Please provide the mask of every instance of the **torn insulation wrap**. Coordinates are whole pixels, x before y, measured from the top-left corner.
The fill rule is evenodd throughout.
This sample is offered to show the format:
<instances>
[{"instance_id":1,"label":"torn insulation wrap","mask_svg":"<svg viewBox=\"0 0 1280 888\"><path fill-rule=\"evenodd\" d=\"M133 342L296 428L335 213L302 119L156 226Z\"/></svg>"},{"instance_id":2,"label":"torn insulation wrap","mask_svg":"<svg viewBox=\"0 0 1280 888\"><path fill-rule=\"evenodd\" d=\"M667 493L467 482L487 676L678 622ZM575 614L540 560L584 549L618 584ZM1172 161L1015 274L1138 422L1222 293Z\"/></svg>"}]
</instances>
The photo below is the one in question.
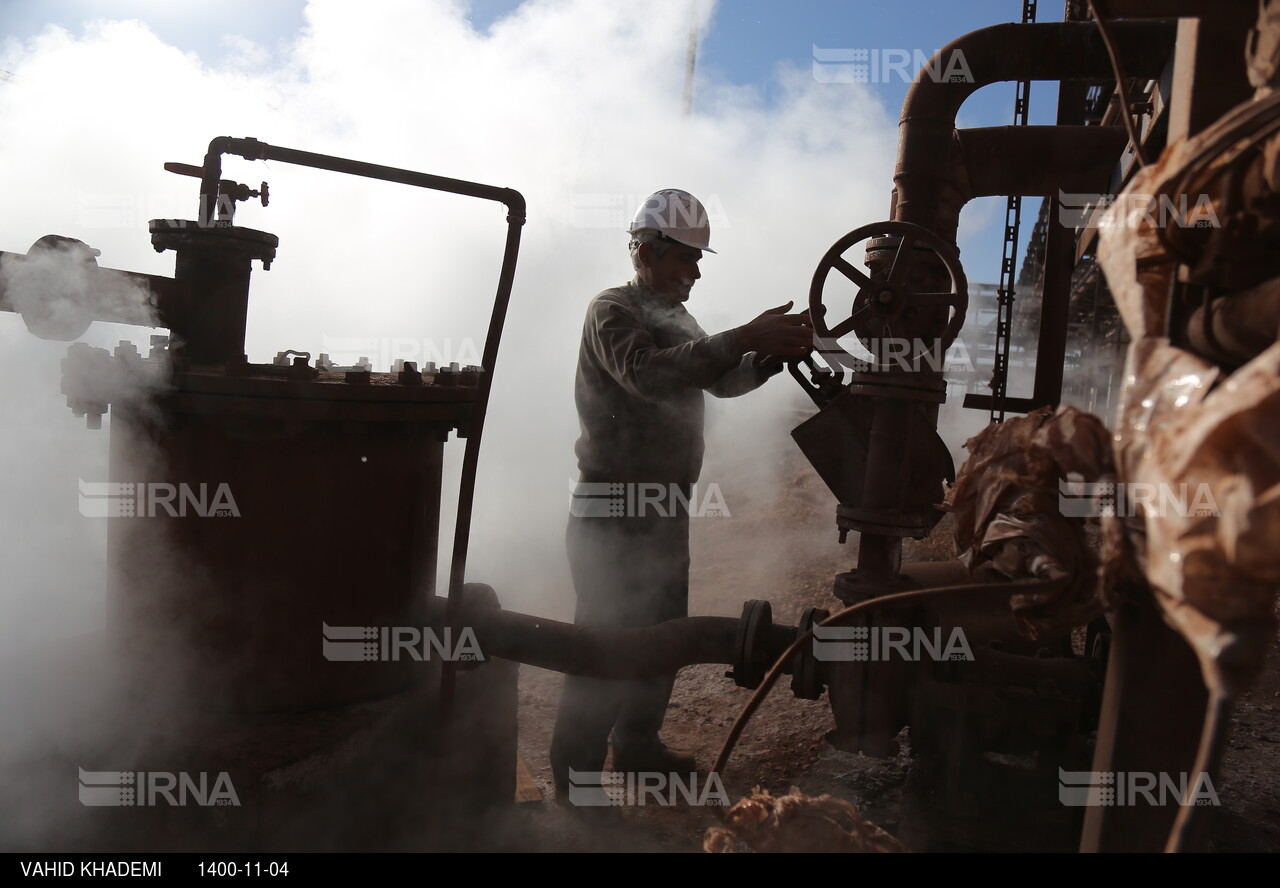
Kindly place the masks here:
<instances>
[{"instance_id":1,"label":"torn insulation wrap","mask_svg":"<svg viewBox=\"0 0 1280 888\"><path fill-rule=\"evenodd\" d=\"M964 444L970 453L942 507L955 515L955 539L961 558L972 572L985 565L1014 580L1028 578L1063 580L1045 590L1014 595L1011 602L1020 631L1031 639L1063 634L1099 616L1109 604L1098 585L1098 563L1086 539L1083 519L1064 516L1060 508L1061 480L1073 472L1090 481L1114 480L1108 432L1098 418L1066 405L1053 412L1048 406L1004 423L991 425Z\"/></svg>"},{"instance_id":2,"label":"torn insulation wrap","mask_svg":"<svg viewBox=\"0 0 1280 888\"><path fill-rule=\"evenodd\" d=\"M1239 108L1193 139L1170 147L1156 163L1139 172L1102 219L1099 260L1131 337L1115 431L1117 475L1130 493L1130 519L1122 524L1115 518L1106 529L1111 540L1123 535L1126 549L1155 592L1168 622L1193 645L1209 689L1232 697L1260 672L1267 643L1275 635L1274 598L1280 585L1280 359L1280 344L1273 344L1232 371L1172 343L1168 336L1170 282L1194 273L1164 249L1155 217L1131 211L1135 202L1126 196L1165 193L1182 181L1207 180L1206 172L1224 163L1220 157L1205 157L1206 146L1225 139L1221 131L1226 123L1241 127ZM1224 193L1214 193L1214 209L1225 216L1228 202ZM1205 232L1182 232L1186 244ZM1118 573L1127 567L1111 563L1103 569ZM1233 157L1235 141L1222 154ZM1109 558L1123 557L1114 547Z\"/></svg>"}]
</instances>

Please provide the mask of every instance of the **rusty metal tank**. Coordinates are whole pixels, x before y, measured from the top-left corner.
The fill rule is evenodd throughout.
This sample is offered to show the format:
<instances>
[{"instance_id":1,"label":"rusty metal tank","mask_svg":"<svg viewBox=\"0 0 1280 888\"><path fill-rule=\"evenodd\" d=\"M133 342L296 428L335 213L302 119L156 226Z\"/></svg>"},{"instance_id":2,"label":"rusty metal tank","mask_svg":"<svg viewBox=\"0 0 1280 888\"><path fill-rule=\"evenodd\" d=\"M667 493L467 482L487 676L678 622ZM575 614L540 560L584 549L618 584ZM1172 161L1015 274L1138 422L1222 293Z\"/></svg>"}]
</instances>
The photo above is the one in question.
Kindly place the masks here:
<instances>
[{"instance_id":1,"label":"rusty metal tank","mask_svg":"<svg viewBox=\"0 0 1280 888\"><path fill-rule=\"evenodd\" d=\"M114 407L109 474L133 512L108 519L112 620L116 634L145 672L152 663L165 663L163 679L179 678L185 688L235 708L306 709L386 695L407 684L418 661L386 659L376 627L424 627L426 596L434 594L444 441L464 420L478 389L469 386L401 383L405 375L320 372L300 361L292 366L238 364L227 368L193 367L173 373L173 387L147 403ZM364 660L339 659L354 654L351 644L324 645L325 625L352 632L355 627L372 627Z\"/></svg>"}]
</instances>

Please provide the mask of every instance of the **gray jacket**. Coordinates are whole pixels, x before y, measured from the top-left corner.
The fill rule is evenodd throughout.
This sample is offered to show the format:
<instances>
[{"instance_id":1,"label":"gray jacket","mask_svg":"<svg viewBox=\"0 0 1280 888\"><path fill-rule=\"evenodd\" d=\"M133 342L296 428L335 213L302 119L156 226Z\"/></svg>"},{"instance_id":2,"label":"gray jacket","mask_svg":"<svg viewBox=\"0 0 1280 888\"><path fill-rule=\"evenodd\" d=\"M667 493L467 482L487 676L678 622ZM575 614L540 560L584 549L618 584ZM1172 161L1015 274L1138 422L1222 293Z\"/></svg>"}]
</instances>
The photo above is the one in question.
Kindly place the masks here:
<instances>
[{"instance_id":1,"label":"gray jacket","mask_svg":"<svg viewBox=\"0 0 1280 888\"><path fill-rule=\"evenodd\" d=\"M780 360L742 351L732 330L708 337L681 303L663 299L637 277L627 284L600 292L588 306L581 342L575 389L581 432L576 448L582 482L694 483L698 478L703 460L704 390L720 397L736 397L755 389L783 366Z\"/></svg>"}]
</instances>

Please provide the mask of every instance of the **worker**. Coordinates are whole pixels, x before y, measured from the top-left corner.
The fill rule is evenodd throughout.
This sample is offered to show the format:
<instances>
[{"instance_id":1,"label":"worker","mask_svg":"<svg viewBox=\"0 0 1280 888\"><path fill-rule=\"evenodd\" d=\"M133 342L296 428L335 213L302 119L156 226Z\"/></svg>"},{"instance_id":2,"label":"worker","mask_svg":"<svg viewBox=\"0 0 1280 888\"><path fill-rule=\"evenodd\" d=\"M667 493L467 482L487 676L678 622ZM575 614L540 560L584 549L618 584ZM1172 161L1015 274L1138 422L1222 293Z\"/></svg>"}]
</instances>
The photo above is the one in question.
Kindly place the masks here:
<instances>
[{"instance_id":1,"label":"worker","mask_svg":"<svg viewBox=\"0 0 1280 888\"><path fill-rule=\"evenodd\" d=\"M574 389L581 431L576 447L580 476L565 538L577 600L575 624L633 629L688 616L689 501L703 462L704 391L730 398L755 390L791 359L803 358L812 348L812 329L806 314L789 314L791 303L769 310L743 326L708 337L684 306L700 273L699 262L709 249L710 226L705 208L691 193L667 188L645 199L629 228L629 249L635 277L627 284L600 292L587 307ZM566 676L551 747L551 763L558 798L569 795L570 772L599 775L603 771L611 732L614 772L690 773L696 768L692 757L667 748L659 737L675 675L620 681Z\"/></svg>"}]
</instances>

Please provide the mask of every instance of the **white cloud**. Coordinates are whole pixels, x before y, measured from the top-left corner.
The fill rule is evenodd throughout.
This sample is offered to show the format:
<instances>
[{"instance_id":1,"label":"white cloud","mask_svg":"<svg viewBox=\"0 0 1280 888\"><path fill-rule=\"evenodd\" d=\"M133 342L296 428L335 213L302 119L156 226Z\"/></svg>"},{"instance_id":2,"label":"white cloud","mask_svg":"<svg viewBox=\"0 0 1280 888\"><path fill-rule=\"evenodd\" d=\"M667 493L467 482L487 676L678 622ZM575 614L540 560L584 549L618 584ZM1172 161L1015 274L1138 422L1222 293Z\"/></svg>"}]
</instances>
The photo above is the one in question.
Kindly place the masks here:
<instances>
[{"instance_id":1,"label":"white cloud","mask_svg":"<svg viewBox=\"0 0 1280 888\"><path fill-rule=\"evenodd\" d=\"M139 22L99 22L75 36L54 27L4 55L16 82L0 85L0 249L21 252L44 233L73 235L102 250L101 265L171 275L173 256L152 251L144 224L149 217L189 217L196 211L196 181L162 172L165 160L199 164L210 137L228 135L516 188L528 198L529 213L481 462L469 577L493 583L509 607L563 618L573 607L562 541L577 425L571 398L582 312L592 295L631 276L618 227L583 228L582 206L603 197L621 205L661 187L681 187L719 203L725 213L689 307L709 331L737 325L790 298L803 305L814 266L827 247L849 229L886 216L896 134L893 120L865 88L814 82L808 71L782 70L784 99L771 106L701 70L692 118L680 116L689 4L680 0L624 5L585 0L532 0L482 34L470 28L463 3L392 2L371 4L313 0L305 28L279 65L246 40L214 66L165 44ZM501 206L303 169L227 158L223 175L255 186L264 179L272 185L271 207L243 206L238 222L280 235L279 257L271 272L254 271L247 345L251 360L263 361L287 347L318 352L324 337L481 338L495 287L505 225ZM13 486L0 508L0 558L7 566L5 598L31 604L47 587L99 577L105 569L100 538L27 511L20 503L73 488L77 473L105 465L106 435L83 431L58 404L59 346L33 340L15 317L0 317L0 365L7 381L0 402L11 429L0 446ZM774 410L776 391L717 406L720 434L732 435L732 417ZM787 435L790 414L779 411L775 434ZM704 3L702 29L714 27L713 10ZM789 396L792 383L784 377L770 386ZM55 538L66 557L49 557ZM443 559L452 517L445 515Z\"/></svg>"}]
</instances>

